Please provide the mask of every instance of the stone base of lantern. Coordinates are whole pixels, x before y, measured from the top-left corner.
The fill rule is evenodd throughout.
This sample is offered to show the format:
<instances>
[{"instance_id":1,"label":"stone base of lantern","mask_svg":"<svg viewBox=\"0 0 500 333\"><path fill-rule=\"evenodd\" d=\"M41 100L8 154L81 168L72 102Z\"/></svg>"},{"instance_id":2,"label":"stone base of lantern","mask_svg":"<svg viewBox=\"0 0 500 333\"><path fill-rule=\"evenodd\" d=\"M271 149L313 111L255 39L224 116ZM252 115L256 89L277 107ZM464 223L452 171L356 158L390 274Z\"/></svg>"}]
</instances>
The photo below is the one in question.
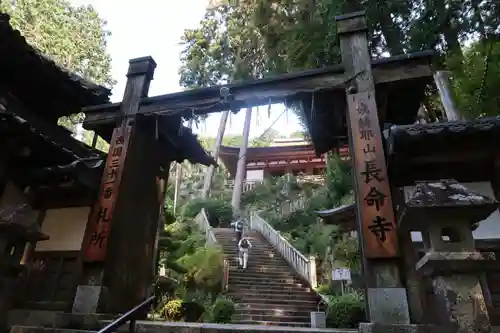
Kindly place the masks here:
<instances>
[{"instance_id":1,"label":"stone base of lantern","mask_svg":"<svg viewBox=\"0 0 500 333\"><path fill-rule=\"evenodd\" d=\"M472 332L484 333L491 332L491 325L479 278L479 274L487 269L489 264L495 257L493 253L464 252L428 252L417 264L417 270L431 277L437 313L438 323L443 329L459 333Z\"/></svg>"},{"instance_id":2,"label":"stone base of lantern","mask_svg":"<svg viewBox=\"0 0 500 333\"><path fill-rule=\"evenodd\" d=\"M465 252L447 252L442 251L438 252L427 252L416 265L416 269L422 274L428 276L433 276L455 274L468 274L482 272L488 269L495 260L495 254L491 252L480 253L475 251Z\"/></svg>"}]
</instances>

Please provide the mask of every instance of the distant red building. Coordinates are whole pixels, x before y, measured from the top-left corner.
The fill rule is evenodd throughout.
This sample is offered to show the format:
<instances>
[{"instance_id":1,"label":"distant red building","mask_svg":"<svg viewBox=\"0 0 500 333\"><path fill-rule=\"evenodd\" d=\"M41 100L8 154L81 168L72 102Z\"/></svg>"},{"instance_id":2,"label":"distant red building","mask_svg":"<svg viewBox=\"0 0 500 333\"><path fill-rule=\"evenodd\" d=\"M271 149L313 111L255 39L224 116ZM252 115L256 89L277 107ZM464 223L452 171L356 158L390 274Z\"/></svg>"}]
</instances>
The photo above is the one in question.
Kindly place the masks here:
<instances>
[{"instance_id":1,"label":"distant red building","mask_svg":"<svg viewBox=\"0 0 500 333\"><path fill-rule=\"evenodd\" d=\"M246 162L246 179L249 181L258 181L270 176L272 177L281 176L287 173L297 174L302 173L306 175L318 175L322 174L326 164L324 156L317 157L311 144L301 139L280 139L274 141L272 145L268 147L249 147L247 151ZM236 173L239 151L239 147L221 146L220 158L233 178ZM346 146L338 150L342 157L348 157L348 151Z\"/></svg>"}]
</instances>

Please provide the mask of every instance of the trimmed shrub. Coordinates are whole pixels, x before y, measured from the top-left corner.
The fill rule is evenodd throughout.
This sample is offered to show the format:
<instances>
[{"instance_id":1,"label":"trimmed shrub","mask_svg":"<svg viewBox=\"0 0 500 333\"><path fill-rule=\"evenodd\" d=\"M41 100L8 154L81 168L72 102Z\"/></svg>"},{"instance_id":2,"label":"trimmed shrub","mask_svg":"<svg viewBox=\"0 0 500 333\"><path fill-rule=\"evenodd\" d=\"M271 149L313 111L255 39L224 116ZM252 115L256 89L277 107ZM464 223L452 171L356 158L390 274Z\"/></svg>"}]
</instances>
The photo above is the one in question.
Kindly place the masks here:
<instances>
[{"instance_id":1,"label":"trimmed shrub","mask_svg":"<svg viewBox=\"0 0 500 333\"><path fill-rule=\"evenodd\" d=\"M339 296L332 296L328 298L327 306L326 319L327 327L334 328L357 328L360 322L365 321L365 307L363 297L358 293L350 293Z\"/></svg>"},{"instance_id":2,"label":"trimmed shrub","mask_svg":"<svg viewBox=\"0 0 500 333\"><path fill-rule=\"evenodd\" d=\"M234 314L236 310L235 305L231 300L223 298L218 298L214 303L212 309L212 321L216 323L231 323Z\"/></svg>"}]
</instances>

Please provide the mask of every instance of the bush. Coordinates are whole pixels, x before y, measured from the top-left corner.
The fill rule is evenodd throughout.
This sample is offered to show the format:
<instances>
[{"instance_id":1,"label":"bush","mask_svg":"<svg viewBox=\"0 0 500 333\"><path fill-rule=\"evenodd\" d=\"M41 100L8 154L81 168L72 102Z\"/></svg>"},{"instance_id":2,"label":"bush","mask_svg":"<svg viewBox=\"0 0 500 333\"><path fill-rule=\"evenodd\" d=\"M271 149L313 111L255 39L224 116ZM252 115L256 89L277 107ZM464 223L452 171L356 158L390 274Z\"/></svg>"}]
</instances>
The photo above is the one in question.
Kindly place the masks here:
<instances>
[{"instance_id":1,"label":"bush","mask_svg":"<svg viewBox=\"0 0 500 333\"><path fill-rule=\"evenodd\" d=\"M354 293L345 294L340 296L334 296L328 297L326 319L327 327L334 328L357 328L360 322L365 321L365 307L363 297L358 293L354 292Z\"/></svg>"},{"instance_id":2,"label":"bush","mask_svg":"<svg viewBox=\"0 0 500 333\"><path fill-rule=\"evenodd\" d=\"M216 323L220 323L224 324L227 323L231 323L234 314L236 310L234 303L230 299L218 298L214 303L212 309L212 321Z\"/></svg>"},{"instance_id":3,"label":"bush","mask_svg":"<svg viewBox=\"0 0 500 333\"><path fill-rule=\"evenodd\" d=\"M178 321L182 319L183 315L183 311L182 307L183 301L178 299L174 299L167 302L164 309L165 317L169 320L174 321Z\"/></svg>"},{"instance_id":4,"label":"bush","mask_svg":"<svg viewBox=\"0 0 500 333\"><path fill-rule=\"evenodd\" d=\"M221 287L223 275L223 262L224 258L222 250L218 247L210 247L206 248L198 248L193 254L184 256L178 260L180 264L187 269L187 273L185 277L188 289L196 289L203 290L207 292L217 292Z\"/></svg>"},{"instance_id":5,"label":"bush","mask_svg":"<svg viewBox=\"0 0 500 333\"><path fill-rule=\"evenodd\" d=\"M229 226L232 219L232 208L229 201L217 199L210 198L208 199L197 199L190 202L184 206L182 215L187 218L193 218L204 208L208 218L209 222L212 227Z\"/></svg>"}]
</instances>

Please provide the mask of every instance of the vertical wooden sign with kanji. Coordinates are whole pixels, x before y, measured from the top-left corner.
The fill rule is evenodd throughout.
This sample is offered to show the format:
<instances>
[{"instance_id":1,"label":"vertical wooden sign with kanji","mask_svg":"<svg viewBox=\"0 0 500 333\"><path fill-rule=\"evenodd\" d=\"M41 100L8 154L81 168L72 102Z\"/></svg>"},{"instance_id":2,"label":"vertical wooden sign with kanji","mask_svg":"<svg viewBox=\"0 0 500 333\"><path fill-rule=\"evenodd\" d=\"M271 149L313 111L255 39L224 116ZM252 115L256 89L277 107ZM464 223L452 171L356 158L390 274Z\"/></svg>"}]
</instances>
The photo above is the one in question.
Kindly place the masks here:
<instances>
[{"instance_id":1,"label":"vertical wooden sign with kanji","mask_svg":"<svg viewBox=\"0 0 500 333\"><path fill-rule=\"evenodd\" d=\"M350 115L350 121L355 168L356 177L358 210L361 214L362 222L363 251L366 258L391 258L396 257L398 252L396 227L384 152L383 145L374 92L364 92L347 96Z\"/></svg>"},{"instance_id":2,"label":"vertical wooden sign with kanji","mask_svg":"<svg viewBox=\"0 0 500 333\"><path fill-rule=\"evenodd\" d=\"M92 209L89 219L90 233L86 233L83 246L83 260L87 262L102 262L105 260L110 231L110 226L117 197L117 192L121 178L127 150L131 133L131 126L121 126L114 129L110 146L102 178L99 196Z\"/></svg>"}]
</instances>

